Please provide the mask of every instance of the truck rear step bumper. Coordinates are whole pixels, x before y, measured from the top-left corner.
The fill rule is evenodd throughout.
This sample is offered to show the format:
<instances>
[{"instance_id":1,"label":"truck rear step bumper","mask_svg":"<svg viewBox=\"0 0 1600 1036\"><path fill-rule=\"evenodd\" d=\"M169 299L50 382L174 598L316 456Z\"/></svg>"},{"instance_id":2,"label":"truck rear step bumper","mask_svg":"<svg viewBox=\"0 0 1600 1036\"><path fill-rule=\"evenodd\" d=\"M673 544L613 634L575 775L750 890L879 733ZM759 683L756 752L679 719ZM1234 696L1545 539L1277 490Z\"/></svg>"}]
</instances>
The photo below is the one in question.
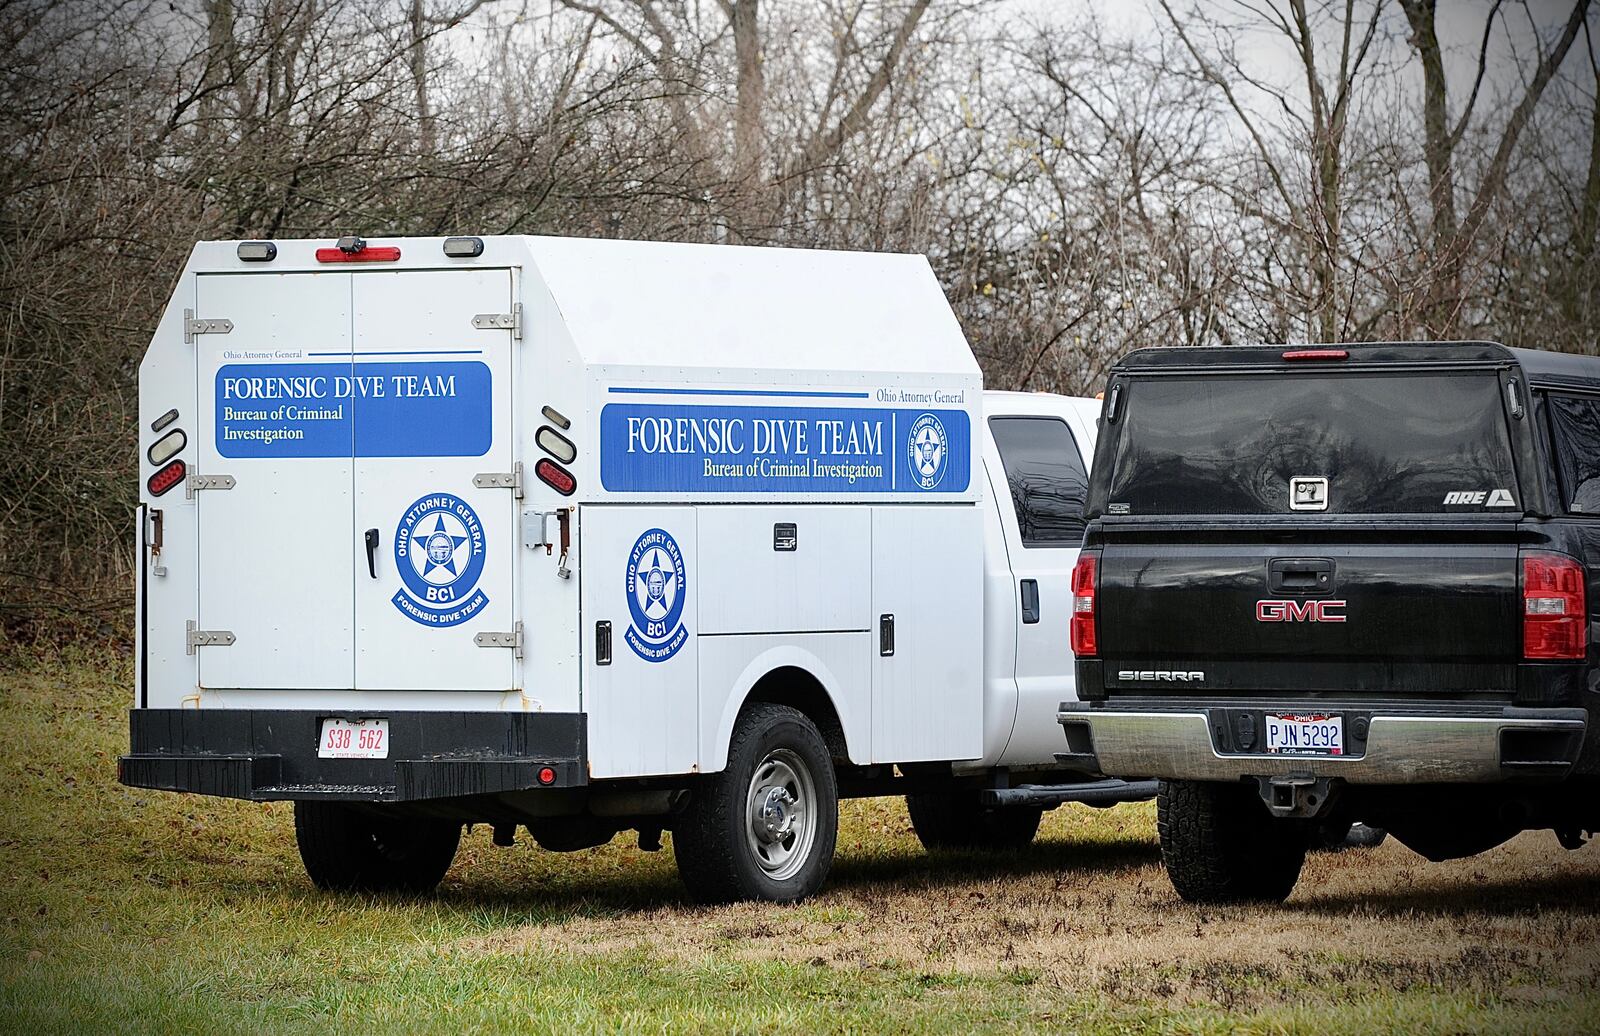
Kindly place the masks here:
<instances>
[{"instance_id":1,"label":"truck rear step bumper","mask_svg":"<svg viewBox=\"0 0 1600 1036\"><path fill-rule=\"evenodd\" d=\"M586 715L579 713L521 713L378 711L359 713L302 710L134 709L130 711L130 753L119 759L119 781L127 786L257 800L322 799L374 802L405 802L586 784ZM389 720L390 754L385 759L323 759L317 752L323 718L381 718ZM547 767L555 773L552 781L540 782L540 772Z\"/></svg>"},{"instance_id":2,"label":"truck rear step bumper","mask_svg":"<svg viewBox=\"0 0 1600 1036\"><path fill-rule=\"evenodd\" d=\"M1073 767L1114 776L1219 781L1294 774L1337 778L1360 784L1479 783L1528 778L1560 778L1570 771L1582 748L1588 718L1582 709L1489 708L1462 715L1431 710L1391 710L1369 704L1348 711L1318 702L1314 711L1357 714L1365 729L1363 741L1344 756L1268 754L1218 750L1218 741L1231 736L1230 722L1247 712L1307 712L1307 702L1207 708L1106 707L1064 702L1057 716L1066 734L1068 751L1057 756L1060 762Z\"/></svg>"}]
</instances>

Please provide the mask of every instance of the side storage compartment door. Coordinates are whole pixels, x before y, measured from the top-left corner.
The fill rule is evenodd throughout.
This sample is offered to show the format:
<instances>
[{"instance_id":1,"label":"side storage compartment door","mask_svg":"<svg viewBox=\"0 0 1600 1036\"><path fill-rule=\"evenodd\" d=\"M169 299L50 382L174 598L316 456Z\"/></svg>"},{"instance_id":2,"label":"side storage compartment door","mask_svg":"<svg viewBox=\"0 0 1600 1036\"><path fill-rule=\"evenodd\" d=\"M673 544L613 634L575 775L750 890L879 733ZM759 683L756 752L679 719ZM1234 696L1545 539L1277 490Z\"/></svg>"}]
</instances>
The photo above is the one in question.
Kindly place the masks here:
<instances>
[{"instance_id":1,"label":"side storage compartment door","mask_svg":"<svg viewBox=\"0 0 1600 1036\"><path fill-rule=\"evenodd\" d=\"M355 543L356 688L378 690L509 691L517 682L514 587L520 547L515 535L516 498L508 477L513 470L512 331L474 328L473 316L511 312L511 276L508 270L467 269L452 271L365 271L353 274L355 442Z\"/></svg>"},{"instance_id":2,"label":"side storage compartment door","mask_svg":"<svg viewBox=\"0 0 1600 1036\"><path fill-rule=\"evenodd\" d=\"M696 509L691 507L590 506L580 511L581 647L584 669L582 707L587 716L591 778L688 773L698 767L698 575Z\"/></svg>"},{"instance_id":3,"label":"side storage compartment door","mask_svg":"<svg viewBox=\"0 0 1600 1036\"><path fill-rule=\"evenodd\" d=\"M704 556L702 582L707 592L700 600L700 635L862 633L871 627L868 575L872 565L872 533L869 509L858 505L829 506L792 504L747 506L732 505L703 508L698 515L700 541L717 548Z\"/></svg>"},{"instance_id":4,"label":"side storage compartment door","mask_svg":"<svg viewBox=\"0 0 1600 1036\"><path fill-rule=\"evenodd\" d=\"M202 318L231 320L230 333L195 335L198 422L195 474L213 481L192 498L197 509L199 584L196 618L199 630L233 635L233 643L198 647L200 687L215 689L349 689L353 684L352 416L349 399L339 396L351 373L350 273L294 273L202 275L197 278L195 307ZM182 506L184 497L175 490L167 497Z\"/></svg>"},{"instance_id":5,"label":"side storage compartment door","mask_svg":"<svg viewBox=\"0 0 1600 1036\"><path fill-rule=\"evenodd\" d=\"M874 506L872 537L873 648L875 652L872 709L872 761L899 762L976 759L983 753L982 597L972 591L982 584L982 516L978 504Z\"/></svg>"}]
</instances>

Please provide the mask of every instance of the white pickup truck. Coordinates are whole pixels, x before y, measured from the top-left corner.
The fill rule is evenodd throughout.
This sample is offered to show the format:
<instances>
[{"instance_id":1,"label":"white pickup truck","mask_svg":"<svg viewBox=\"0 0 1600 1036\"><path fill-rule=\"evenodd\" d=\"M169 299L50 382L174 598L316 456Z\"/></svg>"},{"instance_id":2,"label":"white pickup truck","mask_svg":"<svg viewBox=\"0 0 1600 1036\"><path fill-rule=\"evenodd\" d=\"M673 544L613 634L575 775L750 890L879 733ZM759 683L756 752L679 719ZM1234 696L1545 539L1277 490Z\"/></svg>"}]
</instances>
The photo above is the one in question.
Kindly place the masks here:
<instances>
[{"instance_id":1,"label":"white pickup truck","mask_svg":"<svg viewBox=\"0 0 1600 1036\"><path fill-rule=\"evenodd\" d=\"M325 889L430 890L450 866L464 824L487 823L503 845L523 826L547 850L585 849L632 829L649 849L670 829L682 879L696 898L794 900L817 889L831 865L840 796L903 795L925 845L1016 846L1033 838L1043 809L1074 800L1100 805L1154 794L1153 786L1076 779L1057 766L1059 706L1075 699L1070 589L1099 404L1054 396L982 392L980 371L925 259L915 256L520 237L199 243L193 251L140 369L142 448L136 700L119 778L131 786L294 803L299 849L311 879Z\"/></svg>"}]
</instances>

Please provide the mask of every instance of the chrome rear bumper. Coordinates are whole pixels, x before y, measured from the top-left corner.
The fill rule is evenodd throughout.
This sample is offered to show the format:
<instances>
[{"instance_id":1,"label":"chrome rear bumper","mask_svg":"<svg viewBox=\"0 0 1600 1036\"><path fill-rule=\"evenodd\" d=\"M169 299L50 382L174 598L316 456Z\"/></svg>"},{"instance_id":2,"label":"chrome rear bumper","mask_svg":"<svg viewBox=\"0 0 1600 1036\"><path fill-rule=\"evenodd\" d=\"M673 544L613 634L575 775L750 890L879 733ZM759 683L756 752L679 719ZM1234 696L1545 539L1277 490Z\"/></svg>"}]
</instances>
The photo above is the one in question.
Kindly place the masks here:
<instances>
[{"instance_id":1,"label":"chrome rear bumper","mask_svg":"<svg viewBox=\"0 0 1600 1036\"><path fill-rule=\"evenodd\" d=\"M1063 764L1116 777L1226 781L1293 774L1336 778L1362 784L1475 783L1565 776L1581 752L1588 717L1583 710L1508 708L1487 714L1451 715L1430 711L1410 713L1363 706L1364 742L1349 755L1323 756L1220 751L1216 742L1232 732L1218 725L1249 709L1179 709L1106 707L1064 702L1057 716L1066 734L1068 750L1057 757ZM1254 710L1291 713L1310 712L1306 702L1254 705ZM1338 708L1318 704L1317 712L1341 712Z\"/></svg>"}]
</instances>

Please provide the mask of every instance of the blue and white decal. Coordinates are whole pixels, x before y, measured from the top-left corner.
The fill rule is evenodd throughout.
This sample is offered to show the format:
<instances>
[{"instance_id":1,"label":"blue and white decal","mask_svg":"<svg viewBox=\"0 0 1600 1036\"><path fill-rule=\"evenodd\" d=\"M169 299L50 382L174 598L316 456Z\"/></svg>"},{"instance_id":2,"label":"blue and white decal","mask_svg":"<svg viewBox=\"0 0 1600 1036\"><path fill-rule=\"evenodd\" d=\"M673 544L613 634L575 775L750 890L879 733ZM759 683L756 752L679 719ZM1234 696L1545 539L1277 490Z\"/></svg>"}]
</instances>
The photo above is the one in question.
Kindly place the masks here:
<instances>
[{"instance_id":1,"label":"blue and white decal","mask_svg":"<svg viewBox=\"0 0 1600 1036\"><path fill-rule=\"evenodd\" d=\"M439 493L422 497L405 510L394 535L394 562L404 584L391 601L400 612L423 626L448 627L467 621L489 603L484 591L475 588L483 570L486 546L483 527L474 510L466 502L448 493Z\"/></svg>"},{"instance_id":2,"label":"blue and white decal","mask_svg":"<svg viewBox=\"0 0 1600 1036\"><path fill-rule=\"evenodd\" d=\"M947 466L948 452L948 440L942 423L933 413L923 413L913 422L908 441L908 461L912 476L919 488L931 491L937 487Z\"/></svg>"},{"instance_id":3,"label":"blue and white decal","mask_svg":"<svg viewBox=\"0 0 1600 1036\"><path fill-rule=\"evenodd\" d=\"M682 619L687 595L685 564L678 545L670 534L658 527L642 533L631 549L626 570L626 594L633 622L624 635L628 645L643 660L654 663L668 660L680 650L688 638L688 630Z\"/></svg>"},{"instance_id":4,"label":"blue and white decal","mask_svg":"<svg viewBox=\"0 0 1600 1036\"><path fill-rule=\"evenodd\" d=\"M971 435L967 411L860 407L808 407L610 403L601 411L601 484L609 492L666 492L805 494L963 493L970 485Z\"/></svg>"},{"instance_id":5,"label":"blue and white decal","mask_svg":"<svg viewBox=\"0 0 1600 1036\"><path fill-rule=\"evenodd\" d=\"M226 364L214 376L216 452L228 458L283 458L483 456L492 442L492 380L490 368L480 361L353 363L348 361L324 363Z\"/></svg>"}]
</instances>

